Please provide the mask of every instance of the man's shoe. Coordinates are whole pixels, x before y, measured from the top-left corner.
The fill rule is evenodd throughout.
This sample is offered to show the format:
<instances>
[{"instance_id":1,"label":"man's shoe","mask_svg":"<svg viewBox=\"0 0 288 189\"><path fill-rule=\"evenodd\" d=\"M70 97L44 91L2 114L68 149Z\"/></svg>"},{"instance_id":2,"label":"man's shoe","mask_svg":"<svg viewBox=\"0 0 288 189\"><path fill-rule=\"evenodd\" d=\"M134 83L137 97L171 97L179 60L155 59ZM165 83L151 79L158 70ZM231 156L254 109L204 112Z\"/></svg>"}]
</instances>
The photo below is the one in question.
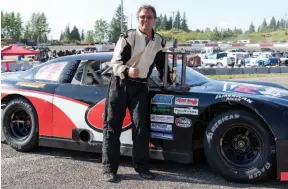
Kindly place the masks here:
<instances>
[{"instance_id":1,"label":"man's shoe","mask_svg":"<svg viewBox=\"0 0 288 189\"><path fill-rule=\"evenodd\" d=\"M116 182L117 181L117 177L115 173L104 173L103 176L103 181L110 182Z\"/></svg>"},{"instance_id":2,"label":"man's shoe","mask_svg":"<svg viewBox=\"0 0 288 189\"><path fill-rule=\"evenodd\" d=\"M148 171L140 171L139 174L142 178L147 179L154 179L154 176L152 172Z\"/></svg>"}]
</instances>

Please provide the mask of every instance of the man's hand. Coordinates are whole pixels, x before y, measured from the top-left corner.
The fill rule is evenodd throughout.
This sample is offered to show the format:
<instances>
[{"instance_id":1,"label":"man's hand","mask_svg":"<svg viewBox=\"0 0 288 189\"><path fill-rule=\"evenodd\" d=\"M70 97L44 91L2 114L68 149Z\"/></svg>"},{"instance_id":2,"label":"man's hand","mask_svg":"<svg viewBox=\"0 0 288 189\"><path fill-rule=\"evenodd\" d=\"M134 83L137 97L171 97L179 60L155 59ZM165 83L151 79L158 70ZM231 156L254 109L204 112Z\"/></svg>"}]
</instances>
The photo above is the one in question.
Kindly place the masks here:
<instances>
[{"instance_id":1,"label":"man's hand","mask_svg":"<svg viewBox=\"0 0 288 189\"><path fill-rule=\"evenodd\" d=\"M128 75L129 77L133 78L137 78L139 75L139 70L136 66L136 63L135 63L129 68Z\"/></svg>"}]
</instances>

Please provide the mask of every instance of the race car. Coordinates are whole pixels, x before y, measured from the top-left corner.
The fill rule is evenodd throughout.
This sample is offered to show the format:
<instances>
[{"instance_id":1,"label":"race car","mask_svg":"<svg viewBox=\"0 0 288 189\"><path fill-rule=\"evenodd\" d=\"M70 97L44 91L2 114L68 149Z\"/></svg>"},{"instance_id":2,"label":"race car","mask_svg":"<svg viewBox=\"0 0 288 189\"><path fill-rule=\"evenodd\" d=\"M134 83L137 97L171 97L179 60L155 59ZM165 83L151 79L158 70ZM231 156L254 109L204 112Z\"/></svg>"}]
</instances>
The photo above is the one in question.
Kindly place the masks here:
<instances>
[{"instance_id":1,"label":"race car","mask_svg":"<svg viewBox=\"0 0 288 189\"><path fill-rule=\"evenodd\" d=\"M276 177L283 181L288 181L288 160L287 156L288 142L288 89L282 86L270 83L256 83L240 81L232 81L212 80L187 66L186 54L167 51L164 76L164 80L159 80L158 71L154 70L148 80L150 94L149 105L149 117L150 147L150 157L154 159L167 160L188 164L193 163L195 155L203 149L206 159L213 170L228 181L246 183L268 180ZM71 55L57 58L26 71L11 73L2 73L1 78L1 101L3 113L1 128L6 141L10 146L18 151L30 151L38 146L42 146L102 153L103 121L103 115L107 90L112 72L109 62L113 56L112 52L95 53ZM127 108L120 139L122 155L131 156L133 142L132 137L133 125L129 111ZM176 58L180 54L183 58L181 64ZM167 83L167 76L171 76L173 83ZM169 53L174 55L172 60L168 59Z\"/></svg>"}]
</instances>

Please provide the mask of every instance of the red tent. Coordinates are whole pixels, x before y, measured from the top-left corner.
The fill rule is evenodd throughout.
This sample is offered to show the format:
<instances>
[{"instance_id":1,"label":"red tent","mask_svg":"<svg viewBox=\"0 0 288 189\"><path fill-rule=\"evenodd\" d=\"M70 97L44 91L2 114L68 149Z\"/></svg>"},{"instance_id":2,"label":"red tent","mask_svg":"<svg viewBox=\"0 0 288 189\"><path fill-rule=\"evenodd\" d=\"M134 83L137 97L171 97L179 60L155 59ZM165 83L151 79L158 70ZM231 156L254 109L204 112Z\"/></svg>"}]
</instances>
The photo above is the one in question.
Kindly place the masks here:
<instances>
[{"instance_id":1,"label":"red tent","mask_svg":"<svg viewBox=\"0 0 288 189\"><path fill-rule=\"evenodd\" d=\"M1 52L1 56L9 56L26 55L31 55L40 54L40 52L32 50L27 49L16 45L11 45L7 47L2 49Z\"/></svg>"}]
</instances>

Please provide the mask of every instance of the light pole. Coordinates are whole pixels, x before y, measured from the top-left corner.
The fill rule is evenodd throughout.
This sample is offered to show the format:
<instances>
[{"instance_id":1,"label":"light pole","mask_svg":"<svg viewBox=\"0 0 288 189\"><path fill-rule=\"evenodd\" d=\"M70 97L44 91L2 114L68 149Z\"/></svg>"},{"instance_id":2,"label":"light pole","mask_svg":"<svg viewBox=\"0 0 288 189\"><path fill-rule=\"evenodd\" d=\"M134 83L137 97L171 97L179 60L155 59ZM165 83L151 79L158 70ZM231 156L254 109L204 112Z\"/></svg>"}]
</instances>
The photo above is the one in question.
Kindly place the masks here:
<instances>
[{"instance_id":1,"label":"light pole","mask_svg":"<svg viewBox=\"0 0 288 189\"><path fill-rule=\"evenodd\" d=\"M175 12L170 12L173 14L172 19L172 31L174 27L174 13L177 13Z\"/></svg>"},{"instance_id":2,"label":"light pole","mask_svg":"<svg viewBox=\"0 0 288 189\"><path fill-rule=\"evenodd\" d=\"M123 0L121 0L121 34L123 31Z\"/></svg>"}]
</instances>

